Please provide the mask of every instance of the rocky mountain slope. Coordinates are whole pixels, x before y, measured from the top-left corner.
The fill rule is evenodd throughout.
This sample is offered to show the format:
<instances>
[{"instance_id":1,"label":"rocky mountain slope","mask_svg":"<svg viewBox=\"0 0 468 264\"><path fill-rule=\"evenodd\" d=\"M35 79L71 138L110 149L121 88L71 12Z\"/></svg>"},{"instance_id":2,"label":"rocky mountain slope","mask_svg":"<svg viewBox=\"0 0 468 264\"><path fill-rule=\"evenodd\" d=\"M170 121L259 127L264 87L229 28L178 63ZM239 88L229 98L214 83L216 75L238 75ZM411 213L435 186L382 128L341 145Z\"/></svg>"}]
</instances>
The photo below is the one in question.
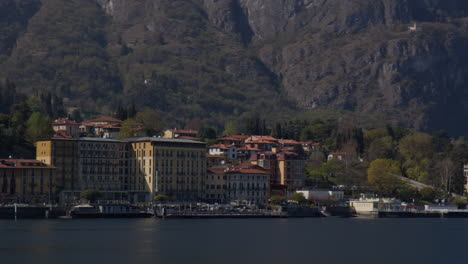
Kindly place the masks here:
<instances>
[{"instance_id":1,"label":"rocky mountain slope","mask_svg":"<svg viewBox=\"0 0 468 264\"><path fill-rule=\"evenodd\" d=\"M0 19L0 74L16 82L22 91L48 90L66 98L67 106L76 106L89 113L110 112L115 105L133 102L142 107L156 108L181 122L197 117L223 121L231 117L241 118L258 113L262 114L328 111L338 111L373 120L380 120L424 130L447 129L453 135L465 135L468 127L463 117L468 113L467 64L468 32L468 2L461 0L67 0L1 0Z\"/></svg>"}]
</instances>

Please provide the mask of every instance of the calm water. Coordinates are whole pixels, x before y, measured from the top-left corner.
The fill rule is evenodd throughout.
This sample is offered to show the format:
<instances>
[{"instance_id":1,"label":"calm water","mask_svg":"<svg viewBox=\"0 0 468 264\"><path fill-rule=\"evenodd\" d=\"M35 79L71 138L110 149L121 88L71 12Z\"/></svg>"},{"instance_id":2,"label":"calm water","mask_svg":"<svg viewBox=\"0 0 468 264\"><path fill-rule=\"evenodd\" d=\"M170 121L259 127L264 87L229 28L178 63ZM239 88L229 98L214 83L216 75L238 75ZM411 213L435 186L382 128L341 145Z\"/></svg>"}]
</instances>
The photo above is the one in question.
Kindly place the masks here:
<instances>
[{"instance_id":1,"label":"calm water","mask_svg":"<svg viewBox=\"0 0 468 264\"><path fill-rule=\"evenodd\" d=\"M128 219L68 220L21 220L16 222L7 220L0 221L0 263L195 263L367 263L468 263L468 219L322 219L310 218L306 219L232 219L188 220Z\"/></svg>"}]
</instances>

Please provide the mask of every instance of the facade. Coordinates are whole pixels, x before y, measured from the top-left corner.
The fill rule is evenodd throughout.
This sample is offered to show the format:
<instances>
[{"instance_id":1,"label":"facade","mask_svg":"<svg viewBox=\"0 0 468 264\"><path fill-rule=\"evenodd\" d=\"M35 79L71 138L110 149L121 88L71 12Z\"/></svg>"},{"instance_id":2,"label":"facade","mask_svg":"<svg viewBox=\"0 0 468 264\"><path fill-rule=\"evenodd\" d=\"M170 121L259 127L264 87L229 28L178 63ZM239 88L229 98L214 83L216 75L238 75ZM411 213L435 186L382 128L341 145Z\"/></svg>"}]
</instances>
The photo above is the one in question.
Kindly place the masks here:
<instances>
[{"instance_id":1,"label":"facade","mask_svg":"<svg viewBox=\"0 0 468 264\"><path fill-rule=\"evenodd\" d=\"M55 182L56 178L56 168L37 160L13 159L0 160L0 198L2 202L11 203L15 202L32 203L32 202L49 203L55 200L56 194Z\"/></svg>"},{"instance_id":2,"label":"facade","mask_svg":"<svg viewBox=\"0 0 468 264\"><path fill-rule=\"evenodd\" d=\"M70 136L68 137L79 137L80 133L79 126L80 126L77 122L70 120L67 118L59 118L52 123L52 126L55 133L59 133L64 137Z\"/></svg>"},{"instance_id":3,"label":"facade","mask_svg":"<svg viewBox=\"0 0 468 264\"><path fill-rule=\"evenodd\" d=\"M249 136L244 142L245 146L252 149L259 149L262 151L270 151L274 148L278 147L279 145L278 141L277 139L270 136Z\"/></svg>"},{"instance_id":4,"label":"facade","mask_svg":"<svg viewBox=\"0 0 468 264\"><path fill-rule=\"evenodd\" d=\"M322 190L298 190L297 193L302 193L306 199L316 200L329 201L339 201L344 199L344 192L342 191Z\"/></svg>"},{"instance_id":5,"label":"facade","mask_svg":"<svg viewBox=\"0 0 468 264\"><path fill-rule=\"evenodd\" d=\"M246 135L229 135L231 136L226 136L217 139L219 145L220 144L229 145L233 145L237 147L238 148L244 147L245 145L244 141L248 138L250 137Z\"/></svg>"},{"instance_id":6,"label":"facade","mask_svg":"<svg viewBox=\"0 0 468 264\"><path fill-rule=\"evenodd\" d=\"M226 172L229 171L229 167L225 165L215 166L207 169L207 174L205 190L205 200L212 203L225 203L227 198L226 181Z\"/></svg>"},{"instance_id":7,"label":"facade","mask_svg":"<svg viewBox=\"0 0 468 264\"><path fill-rule=\"evenodd\" d=\"M283 185L295 188L299 188L304 186L305 182L305 159L299 155L293 152L279 152L269 151L267 152L260 152L252 155L251 160L252 164L258 165L267 170L271 173L271 185Z\"/></svg>"},{"instance_id":8,"label":"facade","mask_svg":"<svg viewBox=\"0 0 468 264\"><path fill-rule=\"evenodd\" d=\"M229 145L219 144L215 144L217 145L213 145L208 148L209 154L210 155L224 155L227 159L232 160L236 160L238 156L237 151L237 147L234 145Z\"/></svg>"},{"instance_id":9,"label":"facade","mask_svg":"<svg viewBox=\"0 0 468 264\"><path fill-rule=\"evenodd\" d=\"M225 172L226 180L225 179L226 187L226 197L227 201L254 204L262 204L267 202L270 195L270 175L267 171L256 169L235 169Z\"/></svg>"},{"instance_id":10,"label":"facade","mask_svg":"<svg viewBox=\"0 0 468 264\"><path fill-rule=\"evenodd\" d=\"M124 158L126 154L125 142L117 140L97 138L78 138L74 139L52 138L52 139L36 141L36 155L37 159L49 165L57 167L57 187L60 192L60 199L64 202L73 202L79 200L80 192L87 189L95 189L100 191L102 195L101 199L106 200L117 200L128 199L129 192L128 177L124 171Z\"/></svg>"},{"instance_id":11,"label":"facade","mask_svg":"<svg viewBox=\"0 0 468 264\"><path fill-rule=\"evenodd\" d=\"M123 121L112 117L101 117L101 118L90 120L84 121L79 127L80 133L84 135L88 134L92 134L98 137L105 138L113 138L118 136L120 132L120 129L122 125Z\"/></svg>"},{"instance_id":12,"label":"facade","mask_svg":"<svg viewBox=\"0 0 468 264\"><path fill-rule=\"evenodd\" d=\"M134 138L123 140L118 140L98 138L86 138L68 139L52 138L52 139L37 141L37 158L44 163L57 167L57 187L61 194L61 202L73 202L78 200L81 191L88 189L95 189L100 191L102 195L101 200L128 200L132 202L145 202L152 201L153 196L157 194L165 194L180 200L192 200L202 197L206 172L206 144L198 141L175 139L147 138Z\"/></svg>"},{"instance_id":13,"label":"facade","mask_svg":"<svg viewBox=\"0 0 468 264\"><path fill-rule=\"evenodd\" d=\"M145 180L145 192L149 193L151 198L155 195L163 194L179 200L195 200L202 199L204 190L206 174L206 144L199 141L179 139L172 139L144 137L145 138L133 138L125 140L130 144L130 150L128 159L129 165L129 174Z\"/></svg>"}]
</instances>

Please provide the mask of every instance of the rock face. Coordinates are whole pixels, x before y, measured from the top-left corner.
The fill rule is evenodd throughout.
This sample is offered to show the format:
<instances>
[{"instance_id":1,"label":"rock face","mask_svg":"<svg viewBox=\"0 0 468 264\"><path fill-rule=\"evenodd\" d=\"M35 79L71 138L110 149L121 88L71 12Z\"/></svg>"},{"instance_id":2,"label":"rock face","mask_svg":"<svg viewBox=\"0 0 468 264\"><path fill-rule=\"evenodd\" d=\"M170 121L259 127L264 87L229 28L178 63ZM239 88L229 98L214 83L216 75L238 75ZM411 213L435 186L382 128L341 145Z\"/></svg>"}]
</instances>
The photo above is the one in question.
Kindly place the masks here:
<instances>
[{"instance_id":1,"label":"rock face","mask_svg":"<svg viewBox=\"0 0 468 264\"><path fill-rule=\"evenodd\" d=\"M108 95L93 78L112 85L104 90L121 91L122 97L111 103L126 100L140 103L145 107L158 108L170 115L191 118L209 113L212 118L218 118L216 112L238 116L271 107L279 112L290 111L288 102L293 101L297 111L325 110L351 112L362 118L394 123L425 130L447 129L454 135L465 135L468 127L463 118L468 112L467 63L468 33L468 1L464 0L79 0L7 0L0 3L0 12L13 15L0 17L0 43L0 56L7 56L7 62L2 64L8 77L17 81L20 89L28 90L27 83L33 81L46 89L50 87L73 99L82 92ZM90 59L72 66L67 57L83 58L82 54L74 54L72 47L62 54L55 54L54 45L45 53L42 47L52 42L67 45L68 39L75 39L87 47L92 43L93 50L85 53ZM81 18L83 26L72 25L70 32L60 29L60 38L41 39L45 26L69 23L66 16L60 17L54 8ZM80 80L74 74L77 69L89 75L86 81ZM150 93L162 94L157 98L150 100L144 95ZM20 29L16 31L8 27L12 22ZM40 70L27 71L30 64ZM70 104L81 104L72 99ZM89 33L89 28L99 29ZM100 65L95 71L92 65Z\"/></svg>"},{"instance_id":2,"label":"rock face","mask_svg":"<svg viewBox=\"0 0 468 264\"><path fill-rule=\"evenodd\" d=\"M239 0L253 35L250 44L258 50L257 55L279 78L283 90L303 108L319 109L324 108L348 110L366 115L377 115L407 126L430 130L445 128L456 134L465 128L459 114L466 111L467 93L465 76L468 68L463 50L467 47L466 17L468 13L468 2L460 0L442 1L410 0L298 0L294 1L282 0L261 1L253 0ZM215 12L214 8L209 17L219 17ZM416 22L416 30L408 29ZM224 17L230 21L232 17Z\"/></svg>"}]
</instances>

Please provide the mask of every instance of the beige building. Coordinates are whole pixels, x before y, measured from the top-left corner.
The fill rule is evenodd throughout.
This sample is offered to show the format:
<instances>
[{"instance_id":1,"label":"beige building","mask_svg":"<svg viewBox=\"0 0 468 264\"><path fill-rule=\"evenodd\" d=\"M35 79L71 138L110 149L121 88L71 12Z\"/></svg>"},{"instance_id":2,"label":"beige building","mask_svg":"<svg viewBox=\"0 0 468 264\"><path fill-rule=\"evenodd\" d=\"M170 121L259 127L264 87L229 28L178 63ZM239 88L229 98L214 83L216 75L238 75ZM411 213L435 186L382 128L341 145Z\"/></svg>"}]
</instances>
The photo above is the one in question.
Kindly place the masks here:
<instances>
[{"instance_id":1,"label":"beige building","mask_svg":"<svg viewBox=\"0 0 468 264\"><path fill-rule=\"evenodd\" d=\"M124 140L131 145L128 159L129 165L129 174L145 180L145 191L149 193L150 197L160 194L167 195L178 200L193 200L202 199L204 190L206 174L206 143L198 141L183 139L170 139L150 137L134 138Z\"/></svg>"},{"instance_id":2,"label":"beige building","mask_svg":"<svg viewBox=\"0 0 468 264\"><path fill-rule=\"evenodd\" d=\"M208 168L205 191L205 200L212 203L225 203L227 198L226 173L230 169L224 165L214 167Z\"/></svg>"},{"instance_id":3,"label":"beige building","mask_svg":"<svg viewBox=\"0 0 468 264\"><path fill-rule=\"evenodd\" d=\"M261 152L252 155L251 160L252 164L260 166L270 172L272 176L271 179L271 184L287 186L295 188L300 188L304 186L305 182L305 159L296 153L292 152L276 152L277 149L274 148L273 151Z\"/></svg>"},{"instance_id":4,"label":"beige building","mask_svg":"<svg viewBox=\"0 0 468 264\"><path fill-rule=\"evenodd\" d=\"M230 202L235 202L255 204L265 204L270 196L270 173L263 170L255 169L234 169L225 173L226 177L226 199Z\"/></svg>"},{"instance_id":5,"label":"beige building","mask_svg":"<svg viewBox=\"0 0 468 264\"><path fill-rule=\"evenodd\" d=\"M2 202L6 203L21 202L26 203L41 202L39 203L51 202L55 200L56 192L55 184L56 176L56 168L37 160L13 159L0 159L0 198Z\"/></svg>"}]
</instances>

